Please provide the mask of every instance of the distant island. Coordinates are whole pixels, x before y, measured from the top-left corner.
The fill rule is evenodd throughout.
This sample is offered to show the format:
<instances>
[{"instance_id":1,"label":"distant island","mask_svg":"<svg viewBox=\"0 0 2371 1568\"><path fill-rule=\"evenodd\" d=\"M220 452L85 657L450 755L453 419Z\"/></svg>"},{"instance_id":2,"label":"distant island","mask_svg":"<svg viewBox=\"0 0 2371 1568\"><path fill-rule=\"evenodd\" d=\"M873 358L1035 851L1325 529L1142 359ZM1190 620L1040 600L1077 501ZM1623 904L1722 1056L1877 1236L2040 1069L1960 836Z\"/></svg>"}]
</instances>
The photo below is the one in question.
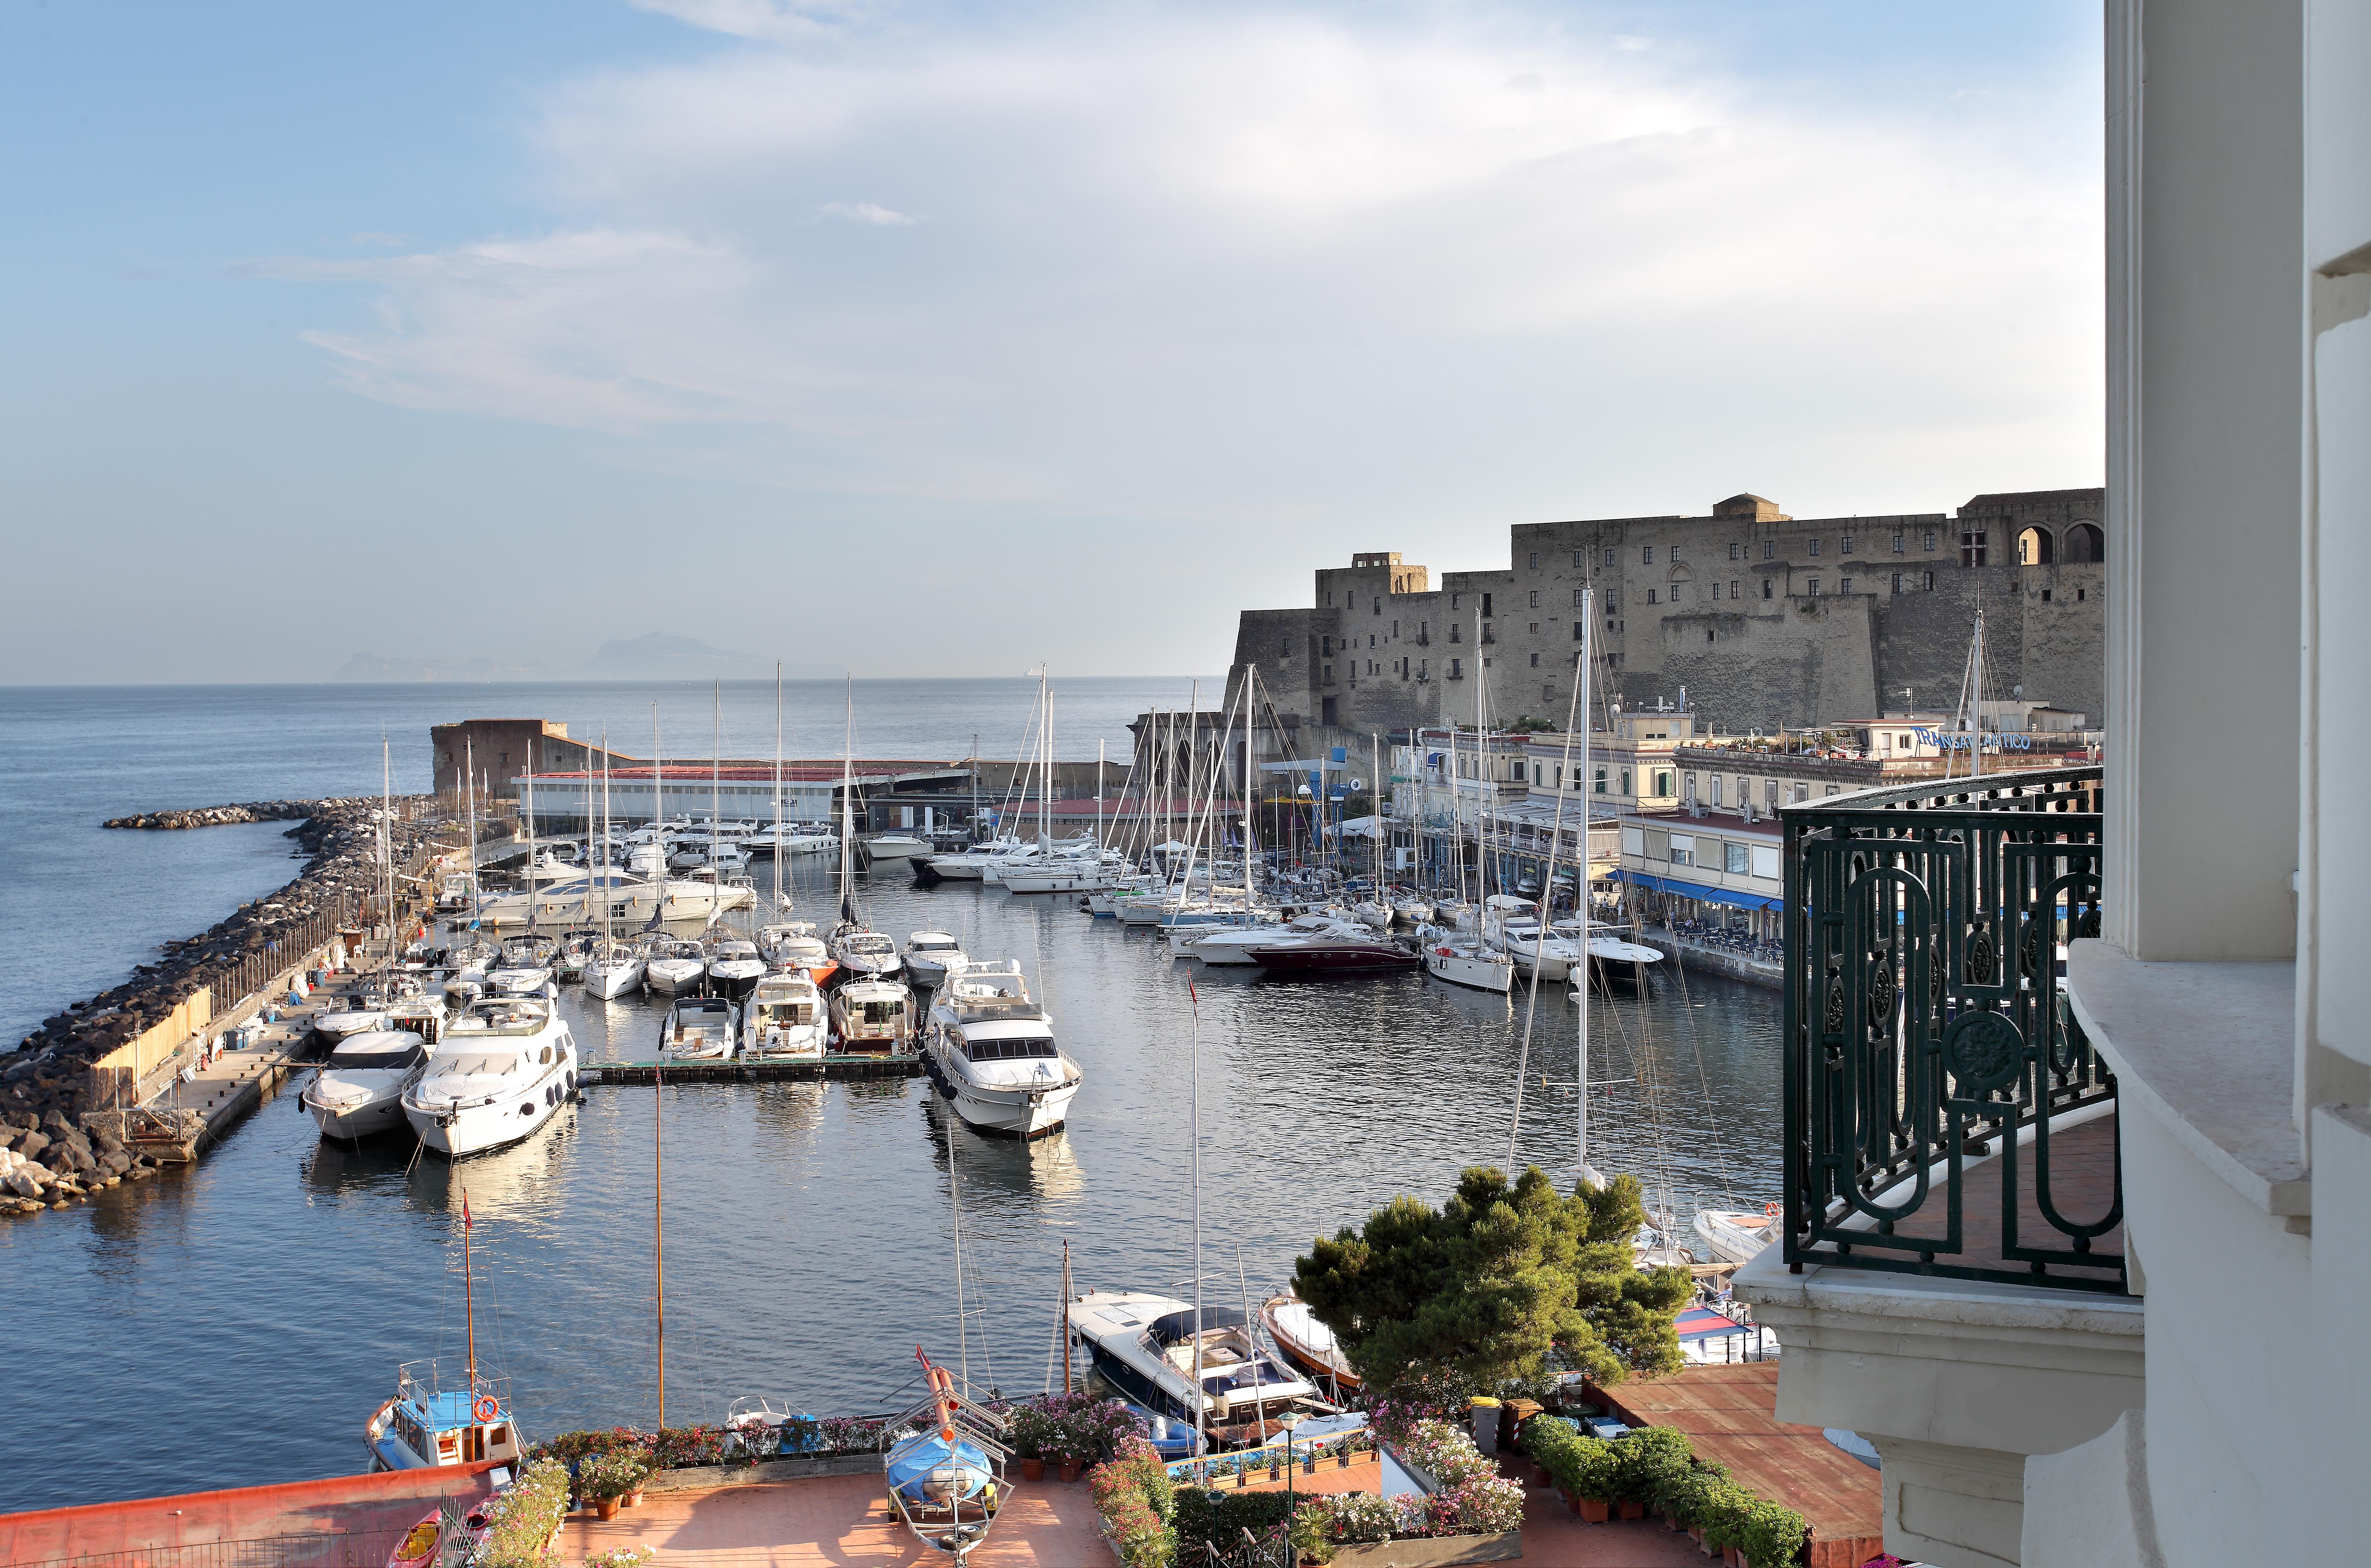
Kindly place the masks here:
<instances>
[{"instance_id":1,"label":"distant island","mask_svg":"<svg viewBox=\"0 0 2371 1568\"><path fill-rule=\"evenodd\" d=\"M510 663L481 658L464 660L394 657L357 652L334 673L333 681L380 683L436 682L518 682L579 680L765 679L773 675L776 663L770 658L713 647L697 639L654 632L635 639L605 641L589 661L561 670L538 662ZM845 672L839 665L784 663L781 674L789 679L836 679Z\"/></svg>"}]
</instances>

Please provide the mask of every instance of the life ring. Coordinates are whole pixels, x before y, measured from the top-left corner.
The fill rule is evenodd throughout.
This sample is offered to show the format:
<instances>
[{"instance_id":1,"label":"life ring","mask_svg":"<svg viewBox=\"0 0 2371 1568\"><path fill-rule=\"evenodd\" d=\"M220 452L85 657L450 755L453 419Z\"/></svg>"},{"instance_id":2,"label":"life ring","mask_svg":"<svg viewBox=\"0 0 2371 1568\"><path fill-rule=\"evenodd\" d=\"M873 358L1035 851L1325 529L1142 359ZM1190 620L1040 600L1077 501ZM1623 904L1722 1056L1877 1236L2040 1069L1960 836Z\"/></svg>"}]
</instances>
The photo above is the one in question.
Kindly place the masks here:
<instances>
[{"instance_id":1,"label":"life ring","mask_svg":"<svg viewBox=\"0 0 2371 1568\"><path fill-rule=\"evenodd\" d=\"M498 1401L492 1395L481 1395L473 1402L472 1412L477 1422L480 1424L492 1423L499 1417L501 1408Z\"/></svg>"},{"instance_id":2,"label":"life ring","mask_svg":"<svg viewBox=\"0 0 2371 1568\"><path fill-rule=\"evenodd\" d=\"M1775 1220L1781 1216L1782 1209L1780 1203L1774 1201L1765 1203L1764 1214L1766 1218Z\"/></svg>"}]
</instances>

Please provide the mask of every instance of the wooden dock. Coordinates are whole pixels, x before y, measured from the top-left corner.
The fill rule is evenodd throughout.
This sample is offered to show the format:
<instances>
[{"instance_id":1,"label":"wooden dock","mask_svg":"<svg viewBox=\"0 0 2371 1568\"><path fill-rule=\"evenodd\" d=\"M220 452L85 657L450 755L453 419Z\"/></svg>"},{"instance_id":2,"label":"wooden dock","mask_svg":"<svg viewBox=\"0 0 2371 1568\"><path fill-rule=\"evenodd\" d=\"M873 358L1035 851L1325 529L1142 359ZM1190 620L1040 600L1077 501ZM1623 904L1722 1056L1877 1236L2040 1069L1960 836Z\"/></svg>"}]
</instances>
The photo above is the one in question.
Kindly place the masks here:
<instances>
[{"instance_id":1,"label":"wooden dock","mask_svg":"<svg viewBox=\"0 0 2371 1568\"><path fill-rule=\"evenodd\" d=\"M828 1079L857 1080L921 1077L923 1069L919 1054L894 1055L832 1055L800 1061L696 1063L611 1062L586 1064L580 1068L579 1085L648 1085L656 1082L662 1070L667 1082L808 1081Z\"/></svg>"}]
</instances>

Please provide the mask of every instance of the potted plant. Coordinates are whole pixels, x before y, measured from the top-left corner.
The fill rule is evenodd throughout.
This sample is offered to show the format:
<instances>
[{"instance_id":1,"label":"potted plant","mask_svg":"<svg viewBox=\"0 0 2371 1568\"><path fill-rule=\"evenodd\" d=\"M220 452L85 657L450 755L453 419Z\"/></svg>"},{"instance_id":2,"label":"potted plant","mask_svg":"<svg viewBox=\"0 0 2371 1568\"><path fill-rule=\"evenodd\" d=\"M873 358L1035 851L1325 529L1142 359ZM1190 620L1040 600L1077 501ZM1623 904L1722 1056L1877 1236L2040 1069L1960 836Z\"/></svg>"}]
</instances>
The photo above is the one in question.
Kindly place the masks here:
<instances>
[{"instance_id":1,"label":"potted plant","mask_svg":"<svg viewBox=\"0 0 2371 1568\"><path fill-rule=\"evenodd\" d=\"M1007 1434L1014 1451L1021 1458L1023 1480L1033 1482L1043 1482L1046 1467L1046 1446L1052 1430L1053 1423L1042 1401L1031 1401L1016 1407L1008 1417Z\"/></svg>"},{"instance_id":2,"label":"potted plant","mask_svg":"<svg viewBox=\"0 0 2371 1568\"><path fill-rule=\"evenodd\" d=\"M639 1489L645 1476L644 1462L640 1453L621 1448L598 1453L586 1458L580 1468L579 1484L585 1495L594 1501L598 1517L606 1521L614 1517L624 1496Z\"/></svg>"},{"instance_id":3,"label":"potted plant","mask_svg":"<svg viewBox=\"0 0 2371 1568\"><path fill-rule=\"evenodd\" d=\"M1609 1520L1620 1462L1612 1444L1598 1439L1577 1435L1570 1447L1558 1450L1557 1483L1570 1504L1587 1522L1601 1523Z\"/></svg>"},{"instance_id":4,"label":"potted plant","mask_svg":"<svg viewBox=\"0 0 2371 1568\"><path fill-rule=\"evenodd\" d=\"M1808 1522L1793 1510L1771 1500L1755 1500L1746 1511L1738 1549L1751 1568L1785 1568L1798 1560L1809 1534Z\"/></svg>"},{"instance_id":5,"label":"potted plant","mask_svg":"<svg viewBox=\"0 0 2371 1568\"><path fill-rule=\"evenodd\" d=\"M1662 1485L1692 1464L1692 1452L1685 1435L1671 1428L1640 1428L1613 1443L1618 1460L1613 1484L1621 1518L1641 1519Z\"/></svg>"}]
</instances>

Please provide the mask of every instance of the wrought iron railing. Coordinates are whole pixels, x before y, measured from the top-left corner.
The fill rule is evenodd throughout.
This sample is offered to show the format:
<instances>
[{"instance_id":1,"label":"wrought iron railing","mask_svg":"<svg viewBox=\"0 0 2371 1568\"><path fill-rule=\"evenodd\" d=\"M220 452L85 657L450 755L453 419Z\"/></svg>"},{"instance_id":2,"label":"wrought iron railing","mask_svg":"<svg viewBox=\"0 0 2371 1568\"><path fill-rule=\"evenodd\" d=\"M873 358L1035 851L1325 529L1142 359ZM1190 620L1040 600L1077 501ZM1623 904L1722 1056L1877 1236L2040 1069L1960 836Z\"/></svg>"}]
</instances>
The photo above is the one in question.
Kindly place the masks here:
<instances>
[{"instance_id":1,"label":"wrought iron railing","mask_svg":"<svg viewBox=\"0 0 2371 1568\"><path fill-rule=\"evenodd\" d=\"M2101 1243L2122 1227L2120 1149L2099 1129L2072 1143L2076 1112L2111 1112L2116 1083L2064 1003L2057 958L2060 943L2099 933L2100 884L2100 768L2083 767L1868 790L1785 808L1784 1259L1798 1273L1808 1263L2123 1292L2124 1257ZM2053 1143L2083 1149L2080 1182L2063 1160L2053 1187ZM2111 1142L2104 1183L2096 1152L2103 1136Z\"/></svg>"}]
</instances>

